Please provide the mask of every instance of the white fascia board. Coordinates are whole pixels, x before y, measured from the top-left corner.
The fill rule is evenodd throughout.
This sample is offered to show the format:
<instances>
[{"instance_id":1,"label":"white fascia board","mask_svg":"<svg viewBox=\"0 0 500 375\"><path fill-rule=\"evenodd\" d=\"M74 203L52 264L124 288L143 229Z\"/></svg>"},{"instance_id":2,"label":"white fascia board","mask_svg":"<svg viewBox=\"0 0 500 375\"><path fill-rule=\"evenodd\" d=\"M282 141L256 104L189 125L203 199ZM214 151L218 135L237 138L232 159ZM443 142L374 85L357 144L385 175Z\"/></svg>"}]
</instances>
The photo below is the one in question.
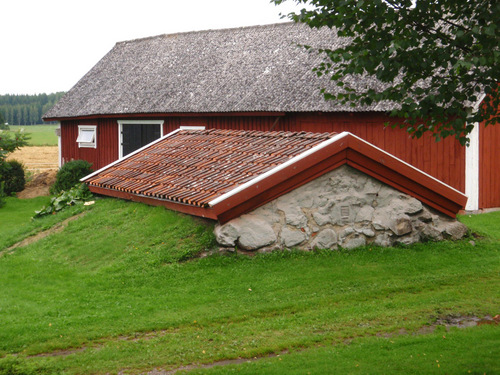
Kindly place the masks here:
<instances>
[{"instance_id":1,"label":"white fascia board","mask_svg":"<svg viewBox=\"0 0 500 375\"><path fill-rule=\"evenodd\" d=\"M384 150L349 132L343 132L339 134L296 156L284 163L266 172L228 192L207 203L212 207L220 203L230 197L244 190L270 176L314 153L331 144L336 142L349 135L361 141L385 154L391 158L395 159L416 171L424 175L438 183L464 196L464 194L458 190L434 177L406 162L398 158Z\"/></svg>"},{"instance_id":2,"label":"white fascia board","mask_svg":"<svg viewBox=\"0 0 500 375\"><path fill-rule=\"evenodd\" d=\"M174 135L181 130L177 129L173 131L144 146L129 154L122 158L115 161L96 171L80 179L81 182L83 182L89 178L115 165L120 162L125 160L131 157L144 149L153 145L159 142L164 139Z\"/></svg>"}]
</instances>

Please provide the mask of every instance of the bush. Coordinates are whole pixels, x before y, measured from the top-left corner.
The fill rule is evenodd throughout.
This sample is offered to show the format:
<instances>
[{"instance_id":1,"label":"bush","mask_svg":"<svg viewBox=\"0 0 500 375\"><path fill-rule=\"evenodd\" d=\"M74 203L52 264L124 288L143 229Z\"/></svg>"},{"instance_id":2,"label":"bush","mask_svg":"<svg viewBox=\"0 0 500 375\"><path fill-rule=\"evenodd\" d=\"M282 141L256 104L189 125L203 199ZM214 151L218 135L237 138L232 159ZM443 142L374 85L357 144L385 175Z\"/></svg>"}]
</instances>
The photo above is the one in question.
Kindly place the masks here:
<instances>
[{"instance_id":1,"label":"bush","mask_svg":"<svg viewBox=\"0 0 500 375\"><path fill-rule=\"evenodd\" d=\"M0 181L4 183L3 189L5 195L11 195L12 193L19 192L24 190L26 184L24 167L22 163L16 160L10 160L12 161L2 162L2 166L0 166Z\"/></svg>"},{"instance_id":2,"label":"bush","mask_svg":"<svg viewBox=\"0 0 500 375\"><path fill-rule=\"evenodd\" d=\"M79 180L89 174L92 173L91 164L86 161L82 160L74 160L64 164L57 173L56 177L56 181L50 190L51 194L57 194L64 190L68 190L80 182Z\"/></svg>"},{"instance_id":3,"label":"bush","mask_svg":"<svg viewBox=\"0 0 500 375\"><path fill-rule=\"evenodd\" d=\"M4 182L2 181L0 181L0 208L4 206L6 202L5 201L5 195L3 185L4 187Z\"/></svg>"}]
</instances>

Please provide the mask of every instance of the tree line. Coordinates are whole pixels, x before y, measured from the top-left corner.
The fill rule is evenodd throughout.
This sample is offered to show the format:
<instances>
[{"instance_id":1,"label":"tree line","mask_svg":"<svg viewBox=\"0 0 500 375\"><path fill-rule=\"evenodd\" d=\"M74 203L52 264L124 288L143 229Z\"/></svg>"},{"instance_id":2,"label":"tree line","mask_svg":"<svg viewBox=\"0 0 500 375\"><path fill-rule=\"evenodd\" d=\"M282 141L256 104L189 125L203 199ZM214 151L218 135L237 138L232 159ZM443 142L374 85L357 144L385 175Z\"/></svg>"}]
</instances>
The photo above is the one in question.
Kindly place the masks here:
<instances>
[{"instance_id":1,"label":"tree line","mask_svg":"<svg viewBox=\"0 0 500 375\"><path fill-rule=\"evenodd\" d=\"M42 115L48 111L64 94L64 92L56 92L58 93L29 95L14 95L10 94L4 95L0 95L0 120L3 116L3 120L10 125L30 125L43 124Z\"/></svg>"}]
</instances>

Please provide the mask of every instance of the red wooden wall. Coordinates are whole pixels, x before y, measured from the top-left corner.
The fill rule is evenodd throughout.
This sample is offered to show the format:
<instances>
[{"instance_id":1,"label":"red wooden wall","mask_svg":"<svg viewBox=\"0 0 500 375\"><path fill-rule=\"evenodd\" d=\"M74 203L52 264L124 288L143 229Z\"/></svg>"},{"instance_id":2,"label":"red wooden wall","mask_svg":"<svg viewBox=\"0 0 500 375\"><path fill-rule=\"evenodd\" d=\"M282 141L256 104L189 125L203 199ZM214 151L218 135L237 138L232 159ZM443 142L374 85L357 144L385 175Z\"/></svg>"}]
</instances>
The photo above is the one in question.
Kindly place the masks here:
<instances>
[{"instance_id":1,"label":"red wooden wall","mask_svg":"<svg viewBox=\"0 0 500 375\"><path fill-rule=\"evenodd\" d=\"M450 138L436 143L432 137L427 135L420 139L412 139L403 129L393 129L383 125L390 119L381 113L361 113L289 113L285 115L251 116L238 116L222 115L218 116L166 117L157 117L164 120L164 135L180 127L178 126L206 126L206 128L258 130L332 132L348 131L383 149L401 159L461 191L465 191L465 149L456 141ZM98 169L118 159L118 130L117 119L100 119L98 120L65 121L61 123L62 149L63 162L75 159L84 159L93 163L93 168ZM78 124L97 125L97 149L79 149L76 140L78 132Z\"/></svg>"},{"instance_id":2,"label":"red wooden wall","mask_svg":"<svg viewBox=\"0 0 500 375\"><path fill-rule=\"evenodd\" d=\"M100 119L98 120L65 121L61 122L61 155L63 164L68 161L81 159L86 160L93 164L92 167L95 171L118 159L118 122L114 119ZM97 125L97 148L79 148L76 140L78 136L78 125Z\"/></svg>"},{"instance_id":3,"label":"red wooden wall","mask_svg":"<svg viewBox=\"0 0 500 375\"><path fill-rule=\"evenodd\" d=\"M482 123L479 129L479 141L480 145L479 152L479 207L483 208L500 207L500 125L490 126L485 127Z\"/></svg>"}]
</instances>

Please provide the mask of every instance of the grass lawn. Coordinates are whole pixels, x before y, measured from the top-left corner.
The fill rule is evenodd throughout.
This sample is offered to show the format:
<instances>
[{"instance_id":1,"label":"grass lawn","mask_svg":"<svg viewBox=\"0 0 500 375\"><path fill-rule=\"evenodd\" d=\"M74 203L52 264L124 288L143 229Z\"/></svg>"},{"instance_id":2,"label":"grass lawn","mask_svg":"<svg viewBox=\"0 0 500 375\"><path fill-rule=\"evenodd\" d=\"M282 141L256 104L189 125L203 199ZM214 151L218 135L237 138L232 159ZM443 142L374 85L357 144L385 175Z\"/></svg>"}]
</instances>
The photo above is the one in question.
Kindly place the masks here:
<instances>
[{"instance_id":1,"label":"grass lawn","mask_svg":"<svg viewBox=\"0 0 500 375\"><path fill-rule=\"evenodd\" d=\"M168 369L238 358L251 358L283 353L278 357L204 370L197 372L280 373L322 374L329 373L500 373L498 342L499 326L484 326L446 331L443 327L428 335L418 334L423 327L433 325L438 318L450 316L493 316L500 313L500 212L461 218L474 230L480 230L484 238L454 242L420 244L405 248L385 248L369 247L352 251L278 252L249 258L244 256L213 256L191 260L192 255L212 245L211 228L192 218L162 209L113 199L99 199L84 215L69 223L64 230L0 258L0 373L61 373L70 374L141 373L157 367ZM45 222L29 222L29 209L22 215L21 200L10 199L0 213L2 219L6 208L18 213L16 226L49 226L71 214L50 216ZM17 229L0 225L0 239ZM18 237L27 236L22 229Z\"/></svg>"},{"instance_id":2,"label":"grass lawn","mask_svg":"<svg viewBox=\"0 0 500 375\"><path fill-rule=\"evenodd\" d=\"M55 130L59 125L34 125L28 126L10 125L10 131L14 132L24 128L24 132L29 133L30 135L29 145L34 146L57 146L58 142L57 136L55 134Z\"/></svg>"},{"instance_id":3,"label":"grass lawn","mask_svg":"<svg viewBox=\"0 0 500 375\"><path fill-rule=\"evenodd\" d=\"M6 205L0 209L0 252L4 249L25 238L36 233L52 227L55 224L84 210L82 206L74 206L60 213L61 215L48 216L37 220L30 220L34 212L50 202L51 197L39 197L31 199L27 199L23 200L12 197L5 197Z\"/></svg>"}]
</instances>

